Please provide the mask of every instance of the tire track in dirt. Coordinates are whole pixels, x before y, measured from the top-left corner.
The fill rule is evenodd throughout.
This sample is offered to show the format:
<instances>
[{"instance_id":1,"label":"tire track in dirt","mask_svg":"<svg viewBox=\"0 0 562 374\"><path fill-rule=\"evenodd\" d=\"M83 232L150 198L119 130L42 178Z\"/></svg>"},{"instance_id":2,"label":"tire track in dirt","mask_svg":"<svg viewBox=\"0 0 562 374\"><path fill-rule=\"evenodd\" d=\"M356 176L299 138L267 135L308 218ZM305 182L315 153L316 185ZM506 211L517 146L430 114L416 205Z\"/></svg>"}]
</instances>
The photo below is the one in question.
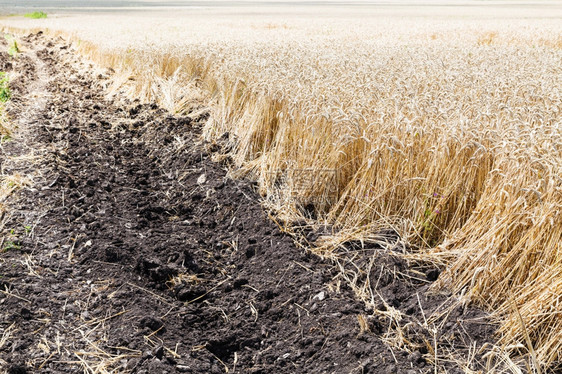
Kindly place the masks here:
<instances>
[{"instance_id":1,"label":"tire track in dirt","mask_svg":"<svg viewBox=\"0 0 562 374\"><path fill-rule=\"evenodd\" d=\"M36 121L38 116L44 111L48 94L46 88L48 77L44 68L44 64L36 55L36 51L30 49L23 55L17 55L12 58L7 52L0 52L0 71L7 73L11 77L10 90L12 97L7 107L8 117L13 118L9 127L16 129L7 137L14 142L7 143L4 138L0 144L0 149L2 160L2 178L10 178L11 184L27 184L30 179L42 177L37 169L34 173L29 173L28 164L38 157L38 149L30 148L25 140L30 137L31 125ZM0 49L8 48L7 42L3 39L0 43ZM22 175L21 171L25 171L27 175ZM2 199L10 194L6 194Z\"/></svg>"},{"instance_id":2,"label":"tire track in dirt","mask_svg":"<svg viewBox=\"0 0 562 374\"><path fill-rule=\"evenodd\" d=\"M414 373L435 371L425 358L432 356L424 340L427 333L410 326L409 340L420 340L412 352L393 350L382 341L392 329L383 314L379 317L356 300L333 266L296 247L290 237L282 233L264 213L251 183L227 179L224 166L212 162L210 153L198 142L200 127L205 118L173 117L155 106L105 98L103 86L108 76L88 71L93 69L75 57L61 40L55 43L39 34L24 38L31 66L40 82L28 86L37 93L45 85L44 104L32 102L35 121L23 120L29 127L21 141L30 149L42 150L40 160L25 163L28 174L41 173L10 207L13 216L5 221L5 235L14 245L1 253L0 277L0 364L7 373L106 373ZM406 273L405 264L383 253L376 269L385 299L397 308L402 304L411 310L412 319L422 317L416 305L427 281L415 286L389 276L398 269ZM458 324L462 318L481 318L481 314L462 308L451 313L457 324L449 324L445 332L482 345L489 337L491 329L478 322ZM443 298L430 300L423 296L423 308L441 304ZM24 115L25 99L22 107L14 109L12 116ZM471 334L461 333L467 326Z\"/></svg>"}]
</instances>

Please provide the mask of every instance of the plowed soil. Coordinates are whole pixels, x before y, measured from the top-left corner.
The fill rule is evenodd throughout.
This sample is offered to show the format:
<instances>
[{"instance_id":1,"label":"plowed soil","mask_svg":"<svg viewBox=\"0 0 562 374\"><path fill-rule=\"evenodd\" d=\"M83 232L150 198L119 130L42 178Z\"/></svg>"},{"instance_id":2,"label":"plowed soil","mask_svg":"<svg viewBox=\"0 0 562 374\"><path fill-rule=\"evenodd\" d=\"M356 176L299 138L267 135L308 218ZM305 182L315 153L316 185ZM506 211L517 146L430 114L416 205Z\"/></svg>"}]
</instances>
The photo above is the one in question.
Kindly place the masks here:
<instances>
[{"instance_id":1,"label":"plowed soil","mask_svg":"<svg viewBox=\"0 0 562 374\"><path fill-rule=\"evenodd\" d=\"M0 56L0 67L11 75L12 100L7 107L16 129L11 139L1 142L2 175L19 175L22 186L4 204L2 251L0 257L0 370L12 373L404 373L462 372L462 365L483 370L478 349L491 339L493 329L482 312L461 306L450 309L447 315L427 321L450 296L426 294L429 285L438 277L438 270L423 266L414 271L397 255L370 247L369 256L361 259L359 248L350 242L347 250L357 252L356 261L369 261L376 255L371 272L381 299L376 311L365 308L334 266L300 247L267 216L251 181L229 180L225 165L211 161L212 149L200 142L200 127L209 114L173 116L153 105L141 104L119 97L107 99L105 88L111 73L99 70L77 57L63 40L32 34L21 39L22 52L15 58L3 52ZM460 363L444 359L460 352L466 360ZM392 317L392 309L404 312L401 318Z\"/></svg>"}]
</instances>

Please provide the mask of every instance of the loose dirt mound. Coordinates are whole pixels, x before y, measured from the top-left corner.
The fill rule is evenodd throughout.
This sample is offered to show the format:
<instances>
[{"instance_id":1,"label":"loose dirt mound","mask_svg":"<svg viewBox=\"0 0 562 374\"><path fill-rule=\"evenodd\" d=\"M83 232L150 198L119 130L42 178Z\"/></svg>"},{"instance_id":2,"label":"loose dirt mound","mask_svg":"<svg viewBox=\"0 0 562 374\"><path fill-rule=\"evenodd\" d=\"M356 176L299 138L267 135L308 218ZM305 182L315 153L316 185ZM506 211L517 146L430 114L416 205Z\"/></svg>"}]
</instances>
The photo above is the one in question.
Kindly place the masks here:
<instances>
[{"instance_id":1,"label":"loose dirt mound","mask_svg":"<svg viewBox=\"0 0 562 374\"><path fill-rule=\"evenodd\" d=\"M154 106L106 99L103 88L108 76L88 71L91 67L77 59L60 39L56 44L40 35L30 35L23 40L28 51L15 60L1 54L0 65L19 70L11 116L20 118L20 137L2 146L3 173L25 173L32 179L10 208L11 215L4 218L4 252L0 256L0 365L9 373L129 372L138 373L287 373L403 373L434 372L431 360L449 350L477 349L489 338L491 330L480 313L458 307L446 317L431 322L440 330L423 329L424 320L446 300L445 296L425 297L426 286L437 277L434 269L425 274L411 273L397 255L381 252L372 270L381 294L380 312L365 310L333 266L299 248L264 213L250 182L229 180L222 165L210 161L210 155L197 141L202 118L173 117ZM453 372L461 371L454 362L437 362ZM394 308L406 311L402 320L391 316ZM405 352L385 344L382 339L404 348ZM42 97L45 105L37 106L36 96ZM350 244L348 251L360 252Z\"/></svg>"}]
</instances>

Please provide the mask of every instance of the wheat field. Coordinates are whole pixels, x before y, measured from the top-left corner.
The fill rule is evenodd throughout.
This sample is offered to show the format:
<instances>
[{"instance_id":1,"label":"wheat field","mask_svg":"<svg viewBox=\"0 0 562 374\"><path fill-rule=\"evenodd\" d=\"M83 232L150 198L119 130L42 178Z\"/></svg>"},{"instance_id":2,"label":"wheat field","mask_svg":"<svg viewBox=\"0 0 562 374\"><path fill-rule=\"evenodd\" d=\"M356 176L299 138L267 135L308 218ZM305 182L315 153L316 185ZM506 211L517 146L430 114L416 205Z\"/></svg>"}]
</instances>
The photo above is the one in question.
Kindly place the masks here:
<instances>
[{"instance_id":1,"label":"wheat field","mask_svg":"<svg viewBox=\"0 0 562 374\"><path fill-rule=\"evenodd\" d=\"M77 48L95 62L116 70L111 91L122 91L145 101L155 101L176 114L211 105L212 114L204 129L205 140L225 146L237 167L232 173L256 179L267 207L275 211L283 222L330 226L332 233L316 241L317 252L330 258L345 240L379 240L381 232L391 227L410 250L409 257L435 263L444 269L435 287L445 287L492 312L501 323L499 341L534 357L538 370L562 359L562 3L546 1L534 7L499 2L453 7L434 2L432 6L363 6L344 8L269 8L197 9L182 12L55 15L43 20L1 19L2 26L23 29L45 29L72 38ZM305 180L294 175L305 173Z\"/></svg>"}]
</instances>

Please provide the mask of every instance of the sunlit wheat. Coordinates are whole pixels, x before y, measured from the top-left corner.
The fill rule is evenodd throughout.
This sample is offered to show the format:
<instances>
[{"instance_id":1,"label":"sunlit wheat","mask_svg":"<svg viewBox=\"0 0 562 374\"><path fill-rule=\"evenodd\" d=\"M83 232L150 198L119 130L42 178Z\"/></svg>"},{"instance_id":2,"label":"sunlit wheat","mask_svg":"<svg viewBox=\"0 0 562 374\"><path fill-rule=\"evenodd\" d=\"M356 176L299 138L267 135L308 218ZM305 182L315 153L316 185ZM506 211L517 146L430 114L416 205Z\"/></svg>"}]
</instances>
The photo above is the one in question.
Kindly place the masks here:
<instances>
[{"instance_id":1,"label":"sunlit wheat","mask_svg":"<svg viewBox=\"0 0 562 374\"><path fill-rule=\"evenodd\" d=\"M269 14L260 19L248 16L204 16L181 19L157 17L151 19L128 16L97 18L91 27L81 19L51 18L42 22L50 28L72 35L80 51L99 63L117 70L113 88L148 101L157 101L176 113L190 108L189 86L212 104L213 113L204 130L206 140L228 139L238 171L256 179L268 205L288 222L312 218L332 226L336 235L375 236L379 230L391 227L421 256L445 267L438 284L466 294L473 301L495 312L501 322L501 339L508 344L526 344L525 330L542 365L562 360L562 26L558 7L551 13L506 11L506 17L487 19L487 9L465 16L445 18L446 10L431 18L417 17L407 8L408 18L387 12L368 16L335 15L277 18ZM337 179L303 184L290 177L295 170L308 171L316 178L326 170L337 171ZM329 255L330 246L323 246L323 253Z\"/></svg>"}]
</instances>

